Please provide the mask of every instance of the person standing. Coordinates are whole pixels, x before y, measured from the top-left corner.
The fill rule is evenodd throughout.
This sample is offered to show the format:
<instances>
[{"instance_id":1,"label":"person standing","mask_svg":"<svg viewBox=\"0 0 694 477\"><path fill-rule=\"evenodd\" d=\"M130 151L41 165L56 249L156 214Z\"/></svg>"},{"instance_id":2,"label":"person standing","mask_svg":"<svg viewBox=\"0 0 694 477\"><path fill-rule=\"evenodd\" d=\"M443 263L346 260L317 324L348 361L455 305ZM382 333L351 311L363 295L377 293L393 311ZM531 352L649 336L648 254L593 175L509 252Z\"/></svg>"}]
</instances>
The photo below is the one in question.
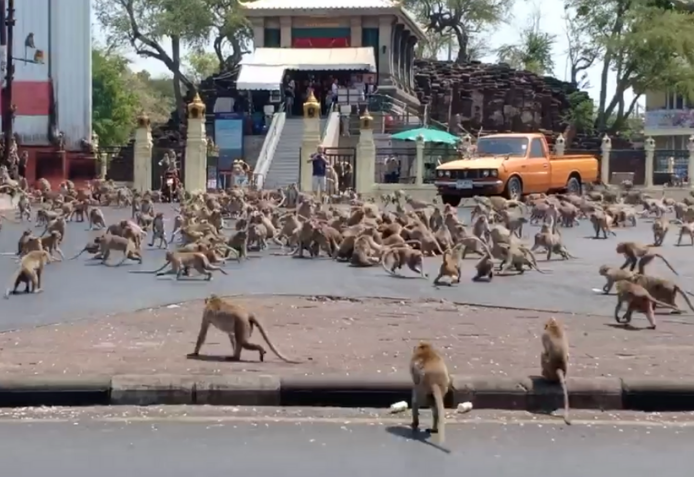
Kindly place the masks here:
<instances>
[{"instance_id":1,"label":"person standing","mask_svg":"<svg viewBox=\"0 0 694 477\"><path fill-rule=\"evenodd\" d=\"M328 162L325 156L323 146L318 146L316 153L312 154L310 159L306 162L312 164L312 190L317 193L318 200L321 201L322 195L326 190L326 174Z\"/></svg>"}]
</instances>

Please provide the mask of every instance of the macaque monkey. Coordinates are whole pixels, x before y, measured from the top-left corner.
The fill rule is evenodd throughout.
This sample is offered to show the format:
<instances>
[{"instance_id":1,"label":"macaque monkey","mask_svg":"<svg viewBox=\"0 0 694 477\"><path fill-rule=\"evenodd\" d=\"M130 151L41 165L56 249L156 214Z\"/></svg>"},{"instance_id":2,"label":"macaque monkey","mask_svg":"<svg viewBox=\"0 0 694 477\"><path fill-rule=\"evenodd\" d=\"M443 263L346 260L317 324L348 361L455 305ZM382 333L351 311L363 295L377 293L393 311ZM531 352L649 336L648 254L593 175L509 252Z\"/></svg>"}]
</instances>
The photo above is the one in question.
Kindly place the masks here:
<instances>
[{"instance_id":1,"label":"macaque monkey","mask_svg":"<svg viewBox=\"0 0 694 477\"><path fill-rule=\"evenodd\" d=\"M636 311L645 314L650 324L649 329L656 329L656 322L654 312L654 305L658 305L668 309L678 310L678 307L656 300L644 287L626 280L621 280L616 283L618 298L614 316L617 323L624 324L629 324L631 320L631 315ZM627 302L627 310L622 318L618 317L624 302Z\"/></svg>"},{"instance_id":2,"label":"macaque monkey","mask_svg":"<svg viewBox=\"0 0 694 477\"><path fill-rule=\"evenodd\" d=\"M41 238L41 243L42 249L46 251L54 258L53 254L57 252L61 260L66 259L62 251L59 246L62 238L58 231L52 231L49 235Z\"/></svg>"},{"instance_id":3,"label":"macaque monkey","mask_svg":"<svg viewBox=\"0 0 694 477\"><path fill-rule=\"evenodd\" d=\"M202 346L205 342L208 330L211 325L228 335L230 340L233 352L232 361L240 361L242 349L258 351L260 361L263 362L266 351L262 345L249 342L253 329L257 327L270 349L281 360L294 365L300 362L290 360L279 351L270 340L264 327L254 314L249 312L239 305L234 304L231 300L224 299L213 294L206 299L199 333L194 350L188 357L197 357Z\"/></svg>"},{"instance_id":4,"label":"macaque monkey","mask_svg":"<svg viewBox=\"0 0 694 477\"><path fill-rule=\"evenodd\" d=\"M65 237L65 229L66 225L65 218L61 216L53 220L47 224L45 229L41 236L42 237L48 233L55 231L58 231L61 235L61 237Z\"/></svg>"},{"instance_id":5,"label":"macaque monkey","mask_svg":"<svg viewBox=\"0 0 694 477\"><path fill-rule=\"evenodd\" d=\"M85 252L86 252L92 255L99 254L100 250L100 243L95 239L90 242L88 242L82 250L73 257L68 260L75 260ZM100 258L100 256L98 255L92 258Z\"/></svg>"},{"instance_id":6,"label":"macaque monkey","mask_svg":"<svg viewBox=\"0 0 694 477\"><path fill-rule=\"evenodd\" d=\"M460 283L461 273L460 261L462 260L462 255L465 245L461 244L457 244L456 246L444 252L438 276L434 280L434 285L438 286L442 277L448 277L450 280L447 285L451 286L455 283Z\"/></svg>"},{"instance_id":7,"label":"macaque monkey","mask_svg":"<svg viewBox=\"0 0 694 477\"><path fill-rule=\"evenodd\" d=\"M619 269L623 269L630 265L630 271L634 271L638 261L638 274L645 274L645 267L656 257L661 259L675 275L679 275L678 273L661 254L653 251L647 246L634 242L622 242L617 245L616 250L617 254L623 254L626 259L625 263Z\"/></svg>"},{"instance_id":8,"label":"macaque monkey","mask_svg":"<svg viewBox=\"0 0 694 477\"><path fill-rule=\"evenodd\" d=\"M602 265L599 269L599 274L606 278L606 283L603 288L603 294L609 294L612 288L617 281L624 280L632 281L634 277L634 272L606 265Z\"/></svg>"},{"instance_id":9,"label":"macaque monkey","mask_svg":"<svg viewBox=\"0 0 694 477\"><path fill-rule=\"evenodd\" d=\"M559 382L562 388L564 399L564 422L568 425L572 424L569 417L569 397L566 382L566 376L568 369L569 351L569 347L567 335L561 323L557 321L553 316L545 324L542 339L543 352L541 354L541 360L542 376L547 380L554 383Z\"/></svg>"},{"instance_id":10,"label":"macaque monkey","mask_svg":"<svg viewBox=\"0 0 694 477\"><path fill-rule=\"evenodd\" d=\"M423 256L421 251L412 249L408 247L396 247L388 250L381 256L381 264L383 269L392 275L395 275L397 270L401 269L405 264L413 271L419 274L421 278L428 278L428 274L425 273L423 269ZM390 257L394 260L388 269L388 262Z\"/></svg>"},{"instance_id":11,"label":"macaque monkey","mask_svg":"<svg viewBox=\"0 0 694 477\"><path fill-rule=\"evenodd\" d=\"M95 226L99 229L103 229L107 227L105 221L103 213L100 209L96 208L92 208L89 212L88 216L89 222L89 230L93 230Z\"/></svg>"},{"instance_id":12,"label":"macaque monkey","mask_svg":"<svg viewBox=\"0 0 694 477\"><path fill-rule=\"evenodd\" d=\"M690 310L694 311L694 306L688 296L693 294L692 293L681 289L677 284L669 280L659 278L651 276L638 274L630 281L641 286L645 289L656 299L677 307L676 301L677 295L680 294L687 304ZM671 313L676 314L682 313L679 309Z\"/></svg>"},{"instance_id":13,"label":"macaque monkey","mask_svg":"<svg viewBox=\"0 0 694 477\"><path fill-rule=\"evenodd\" d=\"M494 265L493 259L491 254L487 254L479 260L475 266L477 272L476 273L472 280L476 282L482 281L486 281L488 282L492 281L494 273L493 269Z\"/></svg>"},{"instance_id":14,"label":"macaque monkey","mask_svg":"<svg viewBox=\"0 0 694 477\"><path fill-rule=\"evenodd\" d=\"M432 408L432 426L429 432L438 434L438 443L443 444L445 440L445 418L444 397L452 386L452 382L447 368L443 358L433 347L430 343L421 342L414 348L410 363L410 372L413 383L412 396L412 419L411 428L415 433L419 427L419 409L422 404L428 402L433 398L434 404Z\"/></svg>"},{"instance_id":15,"label":"macaque monkey","mask_svg":"<svg viewBox=\"0 0 694 477\"><path fill-rule=\"evenodd\" d=\"M666 219L661 217L661 218L654 221L652 227L652 231L654 239L654 242L652 246L657 247L662 245L665 238L668 232L669 228L669 223Z\"/></svg>"},{"instance_id":16,"label":"macaque monkey","mask_svg":"<svg viewBox=\"0 0 694 477\"><path fill-rule=\"evenodd\" d=\"M46 251L42 250L38 250L27 253L21 260L18 268L10 282L10 287L6 290L5 297L7 300L10 294L15 294L20 283L25 283L26 287L25 292L30 290L29 282L31 282L31 293L40 293L42 290L41 283L41 279L44 266L51 261L50 254Z\"/></svg>"},{"instance_id":17,"label":"macaque monkey","mask_svg":"<svg viewBox=\"0 0 694 477\"><path fill-rule=\"evenodd\" d=\"M120 266L128 259L137 261L142 264L142 257L136 245L131 239L114 235L106 234L106 235L93 239L100 245L101 263L108 266ZM115 265L110 265L106 262L110 256L112 250L123 252L123 259Z\"/></svg>"},{"instance_id":18,"label":"macaque monkey","mask_svg":"<svg viewBox=\"0 0 694 477\"><path fill-rule=\"evenodd\" d=\"M168 242L165 236L164 215L162 212L158 212L154 217L152 224L152 237L151 242L149 245L150 247L154 246L155 240L159 240L158 248L163 248L161 247L168 248Z\"/></svg>"},{"instance_id":19,"label":"macaque monkey","mask_svg":"<svg viewBox=\"0 0 694 477\"><path fill-rule=\"evenodd\" d=\"M205 253L195 252L178 252L166 251L166 263L158 269L153 271L134 271L130 273L153 273L157 276L162 276L175 274L177 280L181 280L181 276L187 276L191 268L196 270L200 275L205 275L207 281L212 280L212 271L218 271L225 275L229 274L221 268L211 264ZM162 271L169 265L171 265L171 270L164 272Z\"/></svg>"},{"instance_id":20,"label":"macaque monkey","mask_svg":"<svg viewBox=\"0 0 694 477\"><path fill-rule=\"evenodd\" d=\"M603 235L603 239L608 239L608 233L612 235L612 236L616 236L616 233L612 231L611 227L612 227L614 220L611 216L602 211L595 211L590 216L590 220L593 226L595 234L595 238L598 239L601 231Z\"/></svg>"}]
</instances>

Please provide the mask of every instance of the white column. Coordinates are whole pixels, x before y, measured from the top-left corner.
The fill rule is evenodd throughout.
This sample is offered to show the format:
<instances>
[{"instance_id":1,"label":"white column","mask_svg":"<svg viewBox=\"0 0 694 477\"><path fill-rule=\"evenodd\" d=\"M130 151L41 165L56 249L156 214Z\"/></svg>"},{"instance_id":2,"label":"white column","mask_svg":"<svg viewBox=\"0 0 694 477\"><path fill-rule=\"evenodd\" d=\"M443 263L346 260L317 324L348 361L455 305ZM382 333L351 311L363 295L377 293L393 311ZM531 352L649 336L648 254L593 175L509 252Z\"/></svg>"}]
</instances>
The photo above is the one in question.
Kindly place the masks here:
<instances>
[{"instance_id":1,"label":"white column","mask_svg":"<svg viewBox=\"0 0 694 477\"><path fill-rule=\"evenodd\" d=\"M424 154L425 144L423 136L420 134L416 139L416 156L415 160L416 172L416 185L423 185L424 165Z\"/></svg>"},{"instance_id":2,"label":"white column","mask_svg":"<svg viewBox=\"0 0 694 477\"><path fill-rule=\"evenodd\" d=\"M378 57L377 58L379 77L379 85L392 85L391 73L393 52L392 51L392 18L388 16L386 17L381 17L379 21L379 47L377 53Z\"/></svg>"},{"instance_id":3,"label":"white column","mask_svg":"<svg viewBox=\"0 0 694 477\"><path fill-rule=\"evenodd\" d=\"M694 134L688 138L688 144L687 148L689 152L688 169L687 175L690 188L694 189Z\"/></svg>"},{"instance_id":4,"label":"white column","mask_svg":"<svg viewBox=\"0 0 694 477\"><path fill-rule=\"evenodd\" d=\"M655 147L655 142L652 137L648 137L645 142L644 146L645 152L645 186L649 188L653 187L654 159Z\"/></svg>"},{"instance_id":5,"label":"white column","mask_svg":"<svg viewBox=\"0 0 694 477\"><path fill-rule=\"evenodd\" d=\"M321 141L320 132L320 105L312 92L303 106L304 114L304 129L301 152L300 177L300 189L304 192L312 192L312 165L308 162L312 154L316 152L317 148Z\"/></svg>"},{"instance_id":6,"label":"white column","mask_svg":"<svg viewBox=\"0 0 694 477\"><path fill-rule=\"evenodd\" d=\"M350 47L362 47L362 16L351 17L351 32Z\"/></svg>"},{"instance_id":7,"label":"white column","mask_svg":"<svg viewBox=\"0 0 694 477\"><path fill-rule=\"evenodd\" d=\"M367 194L373 191L375 180L375 172L376 150L373 134L373 119L367 109L360 118L360 135L357 152L356 163L356 192L362 194Z\"/></svg>"},{"instance_id":8,"label":"white column","mask_svg":"<svg viewBox=\"0 0 694 477\"><path fill-rule=\"evenodd\" d=\"M194 193L205 192L207 184L207 137L205 127L205 117L206 107L197 93L195 97L188 107L188 120L184 172L185 170L184 186L187 191Z\"/></svg>"},{"instance_id":9,"label":"white column","mask_svg":"<svg viewBox=\"0 0 694 477\"><path fill-rule=\"evenodd\" d=\"M152 150L153 144L149 117L143 111L137 119L138 126L135 132L134 159L133 187L139 192L150 191L152 187Z\"/></svg>"},{"instance_id":10,"label":"white column","mask_svg":"<svg viewBox=\"0 0 694 477\"><path fill-rule=\"evenodd\" d=\"M609 184L610 180L610 167L609 163L610 157L610 152L612 147L611 140L608 135L605 135L602 140L602 144L601 151L602 149L601 167L600 176L602 184Z\"/></svg>"},{"instance_id":11,"label":"white column","mask_svg":"<svg viewBox=\"0 0 694 477\"><path fill-rule=\"evenodd\" d=\"M565 152L565 140L562 134L560 132L560 134L555 141L554 150L554 154L557 156L563 156Z\"/></svg>"},{"instance_id":12,"label":"white column","mask_svg":"<svg viewBox=\"0 0 694 477\"><path fill-rule=\"evenodd\" d=\"M292 27L292 17L280 17L280 44L282 48L290 48L292 45L292 35L291 31Z\"/></svg>"}]
</instances>

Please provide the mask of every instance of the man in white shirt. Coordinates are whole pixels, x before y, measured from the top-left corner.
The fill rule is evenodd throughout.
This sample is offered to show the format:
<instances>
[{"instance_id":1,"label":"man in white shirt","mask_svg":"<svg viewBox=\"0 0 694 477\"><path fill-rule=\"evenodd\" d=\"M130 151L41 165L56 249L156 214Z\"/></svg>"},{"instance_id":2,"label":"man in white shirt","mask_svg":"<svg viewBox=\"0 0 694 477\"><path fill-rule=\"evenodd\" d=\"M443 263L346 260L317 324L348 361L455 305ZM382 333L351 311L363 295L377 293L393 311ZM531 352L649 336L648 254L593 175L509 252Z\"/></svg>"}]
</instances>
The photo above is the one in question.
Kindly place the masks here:
<instances>
[{"instance_id":1,"label":"man in white shirt","mask_svg":"<svg viewBox=\"0 0 694 477\"><path fill-rule=\"evenodd\" d=\"M331 97L332 95L331 110L338 102L338 80L334 79L333 83L331 86Z\"/></svg>"}]
</instances>

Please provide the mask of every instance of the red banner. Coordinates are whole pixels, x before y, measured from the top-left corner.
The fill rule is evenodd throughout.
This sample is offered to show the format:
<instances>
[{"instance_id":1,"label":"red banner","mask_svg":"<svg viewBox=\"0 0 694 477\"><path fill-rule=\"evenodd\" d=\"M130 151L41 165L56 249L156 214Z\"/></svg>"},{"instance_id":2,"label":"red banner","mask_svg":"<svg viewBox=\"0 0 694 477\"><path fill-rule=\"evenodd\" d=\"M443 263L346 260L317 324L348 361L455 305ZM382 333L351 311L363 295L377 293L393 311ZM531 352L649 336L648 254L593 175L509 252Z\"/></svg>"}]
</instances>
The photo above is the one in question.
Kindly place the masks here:
<instances>
[{"instance_id":1,"label":"red banner","mask_svg":"<svg viewBox=\"0 0 694 477\"><path fill-rule=\"evenodd\" d=\"M344 48L350 46L350 38L347 37L343 38L299 38L293 39L292 47L297 48Z\"/></svg>"}]
</instances>

